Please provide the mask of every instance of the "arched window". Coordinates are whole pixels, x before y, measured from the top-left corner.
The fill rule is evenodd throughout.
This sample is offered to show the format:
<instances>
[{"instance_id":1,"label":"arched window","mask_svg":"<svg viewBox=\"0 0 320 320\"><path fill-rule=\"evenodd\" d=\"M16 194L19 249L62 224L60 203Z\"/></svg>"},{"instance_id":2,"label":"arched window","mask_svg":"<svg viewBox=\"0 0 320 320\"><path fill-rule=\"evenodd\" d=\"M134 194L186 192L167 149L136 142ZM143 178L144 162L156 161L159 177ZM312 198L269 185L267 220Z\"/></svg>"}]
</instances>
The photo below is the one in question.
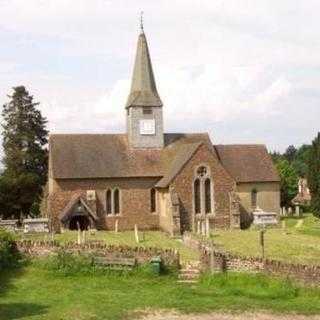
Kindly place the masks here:
<instances>
[{"instance_id":1,"label":"arched window","mask_svg":"<svg viewBox=\"0 0 320 320\"><path fill-rule=\"evenodd\" d=\"M195 213L200 213L201 211L201 204L200 187L200 180L198 179L197 178L194 182L194 197Z\"/></svg>"},{"instance_id":2,"label":"arched window","mask_svg":"<svg viewBox=\"0 0 320 320\"><path fill-rule=\"evenodd\" d=\"M258 193L256 189L253 189L251 193L251 205L253 209L254 207L254 210L257 206L257 193Z\"/></svg>"},{"instance_id":3,"label":"arched window","mask_svg":"<svg viewBox=\"0 0 320 320\"><path fill-rule=\"evenodd\" d=\"M109 190L111 189L107 190L106 195L106 212L107 214L111 214L112 212L111 196L111 190Z\"/></svg>"},{"instance_id":4,"label":"arched window","mask_svg":"<svg viewBox=\"0 0 320 320\"><path fill-rule=\"evenodd\" d=\"M205 213L211 213L211 182L209 178L208 177L205 181L204 185L205 187Z\"/></svg>"},{"instance_id":5,"label":"arched window","mask_svg":"<svg viewBox=\"0 0 320 320\"><path fill-rule=\"evenodd\" d=\"M120 205L119 190L117 189L115 189L113 194L114 214L119 214L120 212Z\"/></svg>"},{"instance_id":6,"label":"arched window","mask_svg":"<svg viewBox=\"0 0 320 320\"><path fill-rule=\"evenodd\" d=\"M153 187L150 192L150 206L151 212L156 212L156 191Z\"/></svg>"}]
</instances>

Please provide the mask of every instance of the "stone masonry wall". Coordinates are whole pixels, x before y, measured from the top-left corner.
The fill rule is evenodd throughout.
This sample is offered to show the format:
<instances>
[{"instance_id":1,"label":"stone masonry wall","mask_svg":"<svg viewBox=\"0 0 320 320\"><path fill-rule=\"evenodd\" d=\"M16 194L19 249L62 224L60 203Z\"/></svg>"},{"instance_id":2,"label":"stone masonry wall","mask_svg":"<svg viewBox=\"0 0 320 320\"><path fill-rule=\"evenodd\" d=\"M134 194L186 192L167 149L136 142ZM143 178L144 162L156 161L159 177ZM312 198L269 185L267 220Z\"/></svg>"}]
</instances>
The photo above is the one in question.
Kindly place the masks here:
<instances>
[{"instance_id":1,"label":"stone masonry wall","mask_svg":"<svg viewBox=\"0 0 320 320\"><path fill-rule=\"evenodd\" d=\"M17 247L19 251L33 257L46 256L51 255L62 249L68 252L76 253L80 252L86 254L93 254L97 256L131 258L135 258L138 264L149 263L152 258L156 256L160 256L165 266L179 267L180 261L179 253L171 248L166 250L155 248L134 247L126 246L113 246L98 242L89 242L85 244L79 245L73 242L66 243L62 245L55 241L17 241Z\"/></svg>"},{"instance_id":2,"label":"stone masonry wall","mask_svg":"<svg viewBox=\"0 0 320 320\"><path fill-rule=\"evenodd\" d=\"M211 270L212 264L215 271L249 272L263 272L272 275L291 278L291 279L303 282L307 284L316 286L320 285L320 265L308 265L285 263L285 262L269 259L263 259L256 257L246 257L237 255L222 251L220 248L213 246L214 259L211 258L212 248L212 242L192 235L191 233L186 233L183 237L183 241L187 246L200 251L201 255L200 261L202 270L205 271Z\"/></svg>"}]
</instances>

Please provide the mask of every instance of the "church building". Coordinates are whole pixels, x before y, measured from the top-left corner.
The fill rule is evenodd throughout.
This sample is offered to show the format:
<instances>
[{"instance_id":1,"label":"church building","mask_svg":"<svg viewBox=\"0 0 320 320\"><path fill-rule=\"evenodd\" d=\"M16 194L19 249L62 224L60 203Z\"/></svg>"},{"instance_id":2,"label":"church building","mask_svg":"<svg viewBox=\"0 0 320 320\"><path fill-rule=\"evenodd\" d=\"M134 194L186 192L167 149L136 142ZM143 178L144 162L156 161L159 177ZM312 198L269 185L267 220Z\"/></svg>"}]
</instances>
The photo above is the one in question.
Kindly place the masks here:
<instances>
[{"instance_id":1,"label":"church building","mask_svg":"<svg viewBox=\"0 0 320 320\"><path fill-rule=\"evenodd\" d=\"M123 111L126 121L126 134L51 134L49 140L49 174L47 206L48 215L55 230L79 228L83 229L92 228L106 230L114 230L116 225L119 230L133 230L135 223L140 230L162 230L173 236L179 236L185 231L202 231L206 228L238 228L246 225L253 210L258 207L265 211L280 213L280 196L279 177L264 145L214 145L207 133L164 133L163 113L165 109L157 89L146 37L142 29L138 41L130 93Z\"/></svg>"}]
</instances>

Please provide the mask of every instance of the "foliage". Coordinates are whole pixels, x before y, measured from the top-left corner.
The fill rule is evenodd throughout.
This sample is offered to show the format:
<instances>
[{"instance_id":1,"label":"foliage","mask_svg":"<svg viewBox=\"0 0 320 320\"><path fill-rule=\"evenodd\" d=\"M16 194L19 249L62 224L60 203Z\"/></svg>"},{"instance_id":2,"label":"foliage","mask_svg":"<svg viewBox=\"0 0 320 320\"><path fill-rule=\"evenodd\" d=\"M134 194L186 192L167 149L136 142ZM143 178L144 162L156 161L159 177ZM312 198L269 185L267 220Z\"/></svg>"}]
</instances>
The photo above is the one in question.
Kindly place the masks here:
<instances>
[{"instance_id":1,"label":"foliage","mask_svg":"<svg viewBox=\"0 0 320 320\"><path fill-rule=\"evenodd\" d=\"M125 276L114 273L93 275L80 273L73 276L58 276L37 265L30 265L25 270L22 276L15 278L15 285L8 289L5 296L1 298L0 312L3 319L24 319L29 320L36 319L40 320L71 319L91 319L102 320L132 319L136 310L147 310L174 309L184 313L236 312L241 313L247 311L255 312L259 311L283 313L289 315L296 313L309 314L318 314L320 310L320 304L319 300L320 290L300 287L285 280L275 279L267 276L243 274L225 274L205 275L197 285L179 284L173 276L151 277L139 272Z\"/></svg>"},{"instance_id":2,"label":"foliage","mask_svg":"<svg viewBox=\"0 0 320 320\"><path fill-rule=\"evenodd\" d=\"M311 149L309 155L309 159L308 182L311 194L311 209L314 215L320 218L320 131L314 140L313 140Z\"/></svg>"},{"instance_id":3,"label":"foliage","mask_svg":"<svg viewBox=\"0 0 320 320\"><path fill-rule=\"evenodd\" d=\"M20 264L21 256L18 251L16 247L16 245L13 235L5 231L0 229L0 271L10 268L18 267Z\"/></svg>"},{"instance_id":4,"label":"foliage","mask_svg":"<svg viewBox=\"0 0 320 320\"><path fill-rule=\"evenodd\" d=\"M297 149L292 145L290 145L286 150L284 154L284 157L288 162L292 162L294 160L297 153Z\"/></svg>"},{"instance_id":5,"label":"foliage","mask_svg":"<svg viewBox=\"0 0 320 320\"><path fill-rule=\"evenodd\" d=\"M295 170L288 160L282 159L284 160L279 160L276 164L277 169L280 176L281 199L281 206L289 206L291 205L291 201L295 196L297 194L298 188L298 177Z\"/></svg>"},{"instance_id":6,"label":"foliage","mask_svg":"<svg viewBox=\"0 0 320 320\"><path fill-rule=\"evenodd\" d=\"M12 215L19 217L21 213L25 215L30 214L30 209L34 203L39 201L43 186L47 178L47 148L46 150L48 132L46 129L46 120L37 108L39 104L34 102L33 98L23 86L13 87L13 94L8 96L11 100L3 106L2 114L3 120L2 126L3 130L3 141L4 157L3 161L5 169L0 180L0 201L1 207L5 207L7 211L3 211L5 218Z\"/></svg>"},{"instance_id":7,"label":"foliage","mask_svg":"<svg viewBox=\"0 0 320 320\"><path fill-rule=\"evenodd\" d=\"M309 154L312 146L304 144L299 148L297 150L295 154L295 156L291 163L297 173L298 176L301 177L305 177L307 176L308 168L308 162Z\"/></svg>"}]
</instances>

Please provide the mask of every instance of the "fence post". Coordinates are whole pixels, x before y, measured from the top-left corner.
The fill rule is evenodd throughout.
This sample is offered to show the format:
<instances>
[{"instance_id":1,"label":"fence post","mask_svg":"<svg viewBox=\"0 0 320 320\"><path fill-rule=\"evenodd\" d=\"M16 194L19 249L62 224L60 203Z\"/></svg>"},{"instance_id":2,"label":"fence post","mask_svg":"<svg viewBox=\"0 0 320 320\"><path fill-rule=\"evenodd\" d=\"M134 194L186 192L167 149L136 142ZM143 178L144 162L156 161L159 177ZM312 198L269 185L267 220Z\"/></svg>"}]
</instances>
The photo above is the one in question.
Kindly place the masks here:
<instances>
[{"instance_id":1,"label":"fence post","mask_svg":"<svg viewBox=\"0 0 320 320\"><path fill-rule=\"evenodd\" d=\"M211 250L210 255L210 269L212 274L214 273L215 265L214 249L213 241L211 241L210 246L211 249L210 252Z\"/></svg>"}]
</instances>

